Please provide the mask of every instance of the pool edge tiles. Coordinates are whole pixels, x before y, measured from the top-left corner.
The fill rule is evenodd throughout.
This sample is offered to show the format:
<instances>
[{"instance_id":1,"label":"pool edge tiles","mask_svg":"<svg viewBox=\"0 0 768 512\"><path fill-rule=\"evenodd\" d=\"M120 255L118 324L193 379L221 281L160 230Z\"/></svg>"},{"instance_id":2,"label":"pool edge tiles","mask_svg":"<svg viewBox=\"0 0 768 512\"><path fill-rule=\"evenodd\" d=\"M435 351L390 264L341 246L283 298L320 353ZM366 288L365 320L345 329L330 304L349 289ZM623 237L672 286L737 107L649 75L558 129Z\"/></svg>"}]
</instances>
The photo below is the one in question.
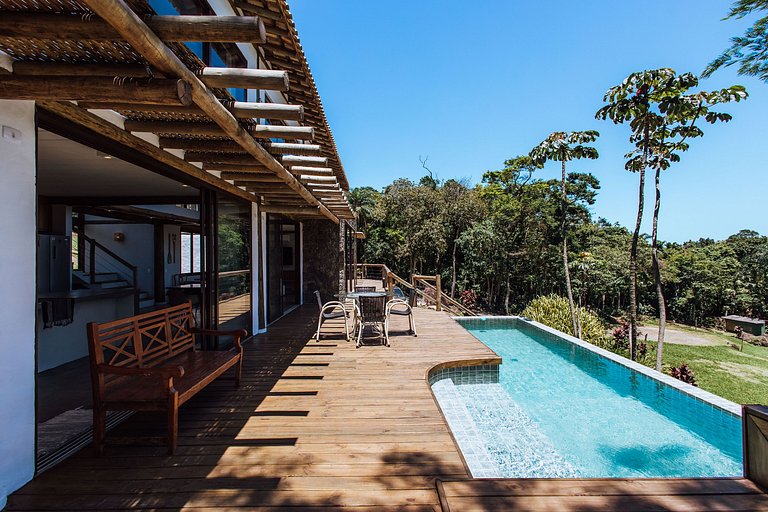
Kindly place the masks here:
<instances>
[{"instance_id":1,"label":"pool edge tiles","mask_svg":"<svg viewBox=\"0 0 768 512\"><path fill-rule=\"evenodd\" d=\"M698 387L688 384L656 370L575 337L562 332L533 320L517 316L489 316L485 317L451 317L469 332L474 335L469 329L475 326L480 327L484 326L493 327L511 326L510 320L520 322L572 343L623 366L642 374L647 377L663 383L687 395L696 400L738 417L742 417L742 409L740 405Z\"/></svg>"}]
</instances>

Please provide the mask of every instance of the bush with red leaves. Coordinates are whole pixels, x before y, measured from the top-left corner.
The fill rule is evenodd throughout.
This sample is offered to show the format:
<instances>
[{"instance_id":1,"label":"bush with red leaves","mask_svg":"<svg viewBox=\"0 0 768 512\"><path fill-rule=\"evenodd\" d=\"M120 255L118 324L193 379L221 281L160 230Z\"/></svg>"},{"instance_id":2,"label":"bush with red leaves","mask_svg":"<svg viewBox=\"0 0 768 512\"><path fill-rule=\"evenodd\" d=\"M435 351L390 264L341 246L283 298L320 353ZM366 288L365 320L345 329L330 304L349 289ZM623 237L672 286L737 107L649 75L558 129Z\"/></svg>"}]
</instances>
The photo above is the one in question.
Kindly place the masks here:
<instances>
[{"instance_id":1,"label":"bush with red leaves","mask_svg":"<svg viewBox=\"0 0 768 512\"><path fill-rule=\"evenodd\" d=\"M670 375L675 378L682 381L697 387L693 371L690 368L686 363L683 363L678 366L670 368Z\"/></svg>"}]
</instances>

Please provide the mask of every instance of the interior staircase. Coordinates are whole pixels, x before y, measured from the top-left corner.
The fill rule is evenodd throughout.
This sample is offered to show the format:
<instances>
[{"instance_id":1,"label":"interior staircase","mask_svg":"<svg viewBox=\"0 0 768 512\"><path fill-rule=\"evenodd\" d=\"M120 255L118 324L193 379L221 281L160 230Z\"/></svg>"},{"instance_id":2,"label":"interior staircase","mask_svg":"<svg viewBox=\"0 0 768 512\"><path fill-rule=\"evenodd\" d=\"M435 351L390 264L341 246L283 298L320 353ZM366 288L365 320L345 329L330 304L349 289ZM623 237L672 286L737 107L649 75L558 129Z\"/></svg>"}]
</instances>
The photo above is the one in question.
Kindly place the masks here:
<instances>
[{"instance_id":1,"label":"interior staircase","mask_svg":"<svg viewBox=\"0 0 768 512\"><path fill-rule=\"evenodd\" d=\"M82 233L76 233L82 243L82 257L79 258L80 268L72 271L72 283L73 289L95 289L130 290L134 292L135 299L134 308L136 314L145 309L152 308L155 304L154 296L146 291L139 288L138 281L138 268L95 240Z\"/></svg>"}]
</instances>

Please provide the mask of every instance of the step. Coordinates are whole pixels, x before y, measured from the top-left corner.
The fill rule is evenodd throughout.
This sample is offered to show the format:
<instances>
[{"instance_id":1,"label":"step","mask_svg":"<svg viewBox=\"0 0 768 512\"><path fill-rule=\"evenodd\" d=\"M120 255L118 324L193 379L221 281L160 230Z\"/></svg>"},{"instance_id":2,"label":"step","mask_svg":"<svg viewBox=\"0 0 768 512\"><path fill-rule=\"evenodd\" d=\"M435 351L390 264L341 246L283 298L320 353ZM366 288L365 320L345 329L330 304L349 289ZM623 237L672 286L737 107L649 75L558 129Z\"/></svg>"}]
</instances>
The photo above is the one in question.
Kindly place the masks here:
<instances>
[{"instance_id":1,"label":"step","mask_svg":"<svg viewBox=\"0 0 768 512\"><path fill-rule=\"evenodd\" d=\"M131 286L128 281L123 279L108 281L96 283L100 288L105 289L111 289L130 288Z\"/></svg>"}]
</instances>

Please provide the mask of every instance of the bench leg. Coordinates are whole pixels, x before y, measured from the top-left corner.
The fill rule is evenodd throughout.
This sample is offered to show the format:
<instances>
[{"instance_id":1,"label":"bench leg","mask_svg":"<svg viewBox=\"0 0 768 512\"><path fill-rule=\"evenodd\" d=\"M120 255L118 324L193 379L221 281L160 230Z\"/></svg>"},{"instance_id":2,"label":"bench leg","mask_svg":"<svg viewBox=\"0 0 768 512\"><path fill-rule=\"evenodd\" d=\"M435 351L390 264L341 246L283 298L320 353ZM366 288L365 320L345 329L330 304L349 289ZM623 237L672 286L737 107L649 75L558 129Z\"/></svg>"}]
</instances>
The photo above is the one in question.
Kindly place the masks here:
<instances>
[{"instance_id":1,"label":"bench leg","mask_svg":"<svg viewBox=\"0 0 768 512\"><path fill-rule=\"evenodd\" d=\"M174 393L168 400L168 408L167 412L168 418L168 449L169 455L173 455L177 446L178 428L178 394Z\"/></svg>"},{"instance_id":2,"label":"bench leg","mask_svg":"<svg viewBox=\"0 0 768 512\"><path fill-rule=\"evenodd\" d=\"M243 356L241 352L240 358L236 367L235 372L235 386L238 387L240 386L241 378L242 374L243 358Z\"/></svg>"},{"instance_id":3,"label":"bench leg","mask_svg":"<svg viewBox=\"0 0 768 512\"><path fill-rule=\"evenodd\" d=\"M103 454L104 448L104 442L106 426L106 411L101 408L100 406L94 405L93 412L93 440L95 449L99 455Z\"/></svg>"}]
</instances>

